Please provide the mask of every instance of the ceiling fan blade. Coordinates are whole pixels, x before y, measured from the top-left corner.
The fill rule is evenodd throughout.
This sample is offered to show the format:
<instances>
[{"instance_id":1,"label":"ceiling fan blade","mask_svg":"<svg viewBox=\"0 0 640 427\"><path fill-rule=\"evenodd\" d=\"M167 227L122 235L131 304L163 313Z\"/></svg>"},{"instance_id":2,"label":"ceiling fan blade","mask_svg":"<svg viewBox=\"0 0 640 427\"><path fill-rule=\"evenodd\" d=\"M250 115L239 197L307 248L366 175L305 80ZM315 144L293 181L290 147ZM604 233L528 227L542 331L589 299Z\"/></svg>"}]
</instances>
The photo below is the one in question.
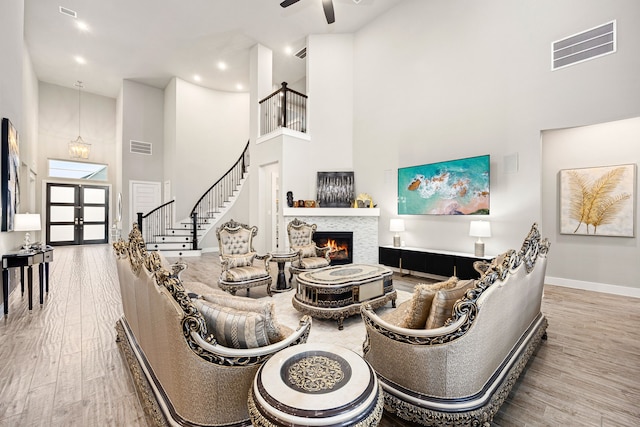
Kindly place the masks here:
<instances>
[{"instance_id":1,"label":"ceiling fan blade","mask_svg":"<svg viewBox=\"0 0 640 427\"><path fill-rule=\"evenodd\" d=\"M300 0L286 0L281 3L280 4L281 7L285 8L289 6L298 2Z\"/></svg>"},{"instance_id":2,"label":"ceiling fan blade","mask_svg":"<svg viewBox=\"0 0 640 427\"><path fill-rule=\"evenodd\" d=\"M331 24L335 22L335 17L333 4L332 0L322 0L324 11L326 18L328 24Z\"/></svg>"}]
</instances>

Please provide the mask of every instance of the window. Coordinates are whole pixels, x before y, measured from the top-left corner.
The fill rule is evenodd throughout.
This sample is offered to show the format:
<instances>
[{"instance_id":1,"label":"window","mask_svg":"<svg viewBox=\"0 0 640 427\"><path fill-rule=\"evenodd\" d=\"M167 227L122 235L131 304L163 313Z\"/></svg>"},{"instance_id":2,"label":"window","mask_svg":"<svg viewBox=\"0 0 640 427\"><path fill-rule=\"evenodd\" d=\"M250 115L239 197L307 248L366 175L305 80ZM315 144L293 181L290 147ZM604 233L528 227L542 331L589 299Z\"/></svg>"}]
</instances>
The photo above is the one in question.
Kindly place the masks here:
<instances>
[{"instance_id":1,"label":"window","mask_svg":"<svg viewBox=\"0 0 640 427\"><path fill-rule=\"evenodd\" d=\"M49 159L48 163L49 177L54 178L62 178L86 180L97 181L107 181L107 172L108 166L103 164L97 164L93 163L56 160Z\"/></svg>"}]
</instances>

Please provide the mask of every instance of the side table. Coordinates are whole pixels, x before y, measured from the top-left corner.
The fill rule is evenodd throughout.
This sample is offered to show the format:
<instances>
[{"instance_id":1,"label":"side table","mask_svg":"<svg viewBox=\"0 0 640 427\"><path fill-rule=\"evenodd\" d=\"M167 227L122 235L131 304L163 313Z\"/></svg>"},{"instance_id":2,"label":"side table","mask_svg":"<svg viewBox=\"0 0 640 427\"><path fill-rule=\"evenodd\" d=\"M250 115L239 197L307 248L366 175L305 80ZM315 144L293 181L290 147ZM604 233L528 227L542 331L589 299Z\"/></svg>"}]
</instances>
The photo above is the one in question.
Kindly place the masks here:
<instances>
[{"instance_id":1,"label":"side table","mask_svg":"<svg viewBox=\"0 0 640 427\"><path fill-rule=\"evenodd\" d=\"M53 259L53 247L47 246L42 248L25 251L16 251L3 254L2 259L3 302L4 306L4 315L8 314L9 269L14 268L20 268L21 291L24 293L24 270L27 266L27 280L28 308L32 311L33 273L32 267L37 264L39 268L39 284L40 296L39 303L43 304L44 291L49 292L49 264Z\"/></svg>"},{"instance_id":2,"label":"side table","mask_svg":"<svg viewBox=\"0 0 640 427\"><path fill-rule=\"evenodd\" d=\"M383 414L384 395L375 373L368 362L351 350L333 344L313 343L306 343L289 347L277 353L259 368L249 393L248 406L250 417L254 426L266 427L279 426L375 426L379 424Z\"/></svg>"},{"instance_id":3,"label":"side table","mask_svg":"<svg viewBox=\"0 0 640 427\"><path fill-rule=\"evenodd\" d=\"M271 262L277 262L278 266L278 272L276 288L271 291L278 292L283 292L291 290L292 288L289 283L287 283L285 275L285 266L286 262L291 262L295 260L298 256L298 252L289 251L291 252L272 252L271 255L272 255Z\"/></svg>"}]
</instances>

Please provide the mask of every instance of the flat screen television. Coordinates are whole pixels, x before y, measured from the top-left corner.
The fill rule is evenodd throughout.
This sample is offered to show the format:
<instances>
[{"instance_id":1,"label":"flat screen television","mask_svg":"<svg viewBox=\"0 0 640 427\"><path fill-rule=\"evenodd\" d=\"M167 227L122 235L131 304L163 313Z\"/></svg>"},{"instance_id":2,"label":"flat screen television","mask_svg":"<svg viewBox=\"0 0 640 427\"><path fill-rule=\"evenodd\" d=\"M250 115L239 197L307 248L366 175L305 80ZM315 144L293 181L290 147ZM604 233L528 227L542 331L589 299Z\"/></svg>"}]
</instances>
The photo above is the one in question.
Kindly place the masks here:
<instances>
[{"instance_id":1,"label":"flat screen television","mask_svg":"<svg viewBox=\"0 0 640 427\"><path fill-rule=\"evenodd\" d=\"M490 187L490 155L479 156L402 168L398 168L398 215L489 215Z\"/></svg>"}]
</instances>

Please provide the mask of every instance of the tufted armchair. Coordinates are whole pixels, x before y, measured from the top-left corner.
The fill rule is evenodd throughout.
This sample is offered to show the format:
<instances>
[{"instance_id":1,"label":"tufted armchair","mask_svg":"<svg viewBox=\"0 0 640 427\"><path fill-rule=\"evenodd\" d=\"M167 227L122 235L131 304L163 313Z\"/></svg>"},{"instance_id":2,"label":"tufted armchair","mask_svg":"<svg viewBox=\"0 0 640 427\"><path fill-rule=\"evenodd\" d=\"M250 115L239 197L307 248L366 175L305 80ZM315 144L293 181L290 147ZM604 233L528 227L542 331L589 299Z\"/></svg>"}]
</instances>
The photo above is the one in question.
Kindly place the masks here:
<instances>
[{"instance_id":1,"label":"tufted armchair","mask_svg":"<svg viewBox=\"0 0 640 427\"><path fill-rule=\"evenodd\" d=\"M270 254L259 255L253 250L252 240L258 230L256 226L249 227L248 225L239 223L232 219L216 229L216 234L219 244L219 253L222 270L219 282L220 288L234 295L239 288L246 288L248 294L251 287L266 285L268 295L271 296L271 288L272 278L269 271ZM254 266L254 260L262 260L258 265Z\"/></svg>"},{"instance_id":2,"label":"tufted armchair","mask_svg":"<svg viewBox=\"0 0 640 427\"><path fill-rule=\"evenodd\" d=\"M321 248L316 246L312 238L317 226L316 224L308 224L296 218L288 224L287 229L290 248L294 252L298 252L297 259L292 262L290 268L290 276L289 281L290 283L294 275L312 269L320 268L329 266L330 262L329 254L330 248L328 247Z\"/></svg>"}]
</instances>

